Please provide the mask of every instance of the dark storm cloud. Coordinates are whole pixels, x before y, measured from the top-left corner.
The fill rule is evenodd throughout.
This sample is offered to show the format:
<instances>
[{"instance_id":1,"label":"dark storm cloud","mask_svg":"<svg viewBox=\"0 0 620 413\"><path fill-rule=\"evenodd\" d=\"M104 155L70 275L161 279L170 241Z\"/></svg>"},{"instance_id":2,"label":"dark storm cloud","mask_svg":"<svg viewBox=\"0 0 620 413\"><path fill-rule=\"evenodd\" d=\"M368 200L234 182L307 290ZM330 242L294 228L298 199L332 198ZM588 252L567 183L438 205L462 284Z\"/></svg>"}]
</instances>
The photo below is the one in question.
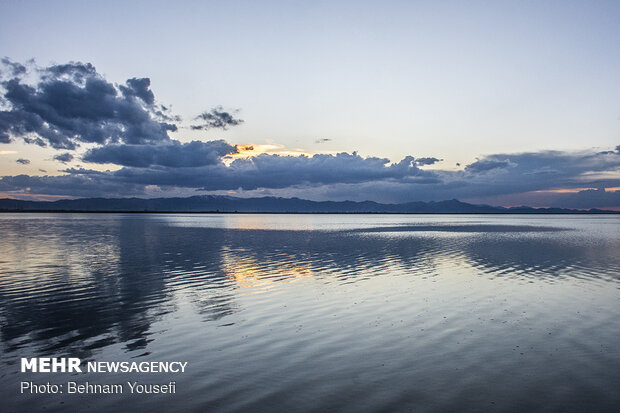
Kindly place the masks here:
<instances>
[{"instance_id":1,"label":"dark storm cloud","mask_svg":"<svg viewBox=\"0 0 620 413\"><path fill-rule=\"evenodd\" d=\"M56 160L62 163L66 163L69 162L74 159L74 155L68 152L61 154L52 157Z\"/></svg>"},{"instance_id":2,"label":"dark storm cloud","mask_svg":"<svg viewBox=\"0 0 620 413\"><path fill-rule=\"evenodd\" d=\"M169 143L157 145L109 145L89 150L82 158L84 162L99 163L110 163L123 166L143 168L154 166L162 166L174 168L183 167L195 167L218 164L222 162L222 157L238 152L236 148L222 140L206 142L194 141L183 144L174 140Z\"/></svg>"},{"instance_id":3,"label":"dark storm cloud","mask_svg":"<svg viewBox=\"0 0 620 413\"><path fill-rule=\"evenodd\" d=\"M94 143L102 145L109 143L150 144L169 141L168 132L177 130L177 126L163 119L161 111L153 105L154 97L150 89L150 81L146 78L141 79L133 78L128 80L125 86L117 87L98 74L94 66L88 63L71 62L67 64L38 68L39 78L34 84L25 83L20 77L14 77L0 83L0 92L8 109L0 111L0 142L7 143L14 138L22 138L25 142L43 146L48 145L56 149L74 149L82 143Z\"/></svg>"},{"instance_id":4,"label":"dark storm cloud","mask_svg":"<svg viewBox=\"0 0 620 413\"><path fill-rule=\"evenodd\" d=\"M17 159L16 162L23 165L26 165L30 164L30 160L21 158L19 159Z\"/></svg>"},{"instance_id":5,"label":"dark storm cloud","mask_svg":"<svg viewBox=\"0 0 620 413\"><path fill-rule=\"evenodd\" d=\"M196 121L201 121L201 123L191 126L191 129L196 130L221 129L225 130L232 126L236 126L242 124L244 120L233 117L239 110L232 111L232 113L226 111L220 106L219 106L208 111L203 112L194 119Z\"/></svg>"}]
</instances>

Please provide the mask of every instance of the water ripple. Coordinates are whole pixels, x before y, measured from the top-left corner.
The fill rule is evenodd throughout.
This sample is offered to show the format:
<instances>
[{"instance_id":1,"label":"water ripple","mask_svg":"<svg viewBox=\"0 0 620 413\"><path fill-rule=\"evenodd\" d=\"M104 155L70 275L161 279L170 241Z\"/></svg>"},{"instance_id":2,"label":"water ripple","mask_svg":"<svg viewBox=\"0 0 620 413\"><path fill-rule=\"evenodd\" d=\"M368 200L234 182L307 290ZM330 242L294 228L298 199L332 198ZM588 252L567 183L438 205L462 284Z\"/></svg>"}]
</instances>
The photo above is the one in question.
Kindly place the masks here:
<instances>
[{"instance_id":1,"label":"water ripple","mask_svg":"<svg viewBox=\"0 0 620 413\"><path fill-rule=\"evenodd\" d=\"M498 410L561 411L587 400L592 410L603 411L618 404L620 355L616 349L620 328L620 221L615 217L302 216L257 216L109 215L36 215L6 214L0 217L0 248L0 340L3 364L14 366L19 357L42 354L71 355L95 360L102 355L149 360L188 359L193 367L179 396L188 410L255 411L463 411ZM135 407L177 410L179 399L151 401L140 399ZM110 399L97 406L101 411L120 407L120 400ZM11 366L1 383L5 389L16 376ZM23 406L10 394L5 396L9 407ZM62 410L44 400L49 410Z\"/></svg>"}]
</instances>

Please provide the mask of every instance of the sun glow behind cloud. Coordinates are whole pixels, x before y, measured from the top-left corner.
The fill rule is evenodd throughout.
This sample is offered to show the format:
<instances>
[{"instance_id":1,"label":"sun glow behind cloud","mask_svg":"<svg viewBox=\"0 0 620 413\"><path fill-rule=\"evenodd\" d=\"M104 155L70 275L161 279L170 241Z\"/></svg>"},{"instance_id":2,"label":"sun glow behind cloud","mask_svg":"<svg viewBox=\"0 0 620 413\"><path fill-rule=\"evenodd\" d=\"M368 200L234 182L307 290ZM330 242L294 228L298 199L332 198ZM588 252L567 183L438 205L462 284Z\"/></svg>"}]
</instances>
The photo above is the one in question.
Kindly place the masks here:
<instances>
[{"instance_id":1,"label":"sun glow behind cloud","mask_svg":"<svg viewBox=\"0 0 620 413\"><path fill-rule=\"evenodd\" d=\"M312 156L314 153L298 148L288 148L284 145L272 143L270 144L245 144L237 145L238 153L229 155L226 157L229 163L238 158L247 158L257 156L261 154L276 154L282 156ZM325 151L320 153L326 153Z\"/></svg>"}]
</instances>

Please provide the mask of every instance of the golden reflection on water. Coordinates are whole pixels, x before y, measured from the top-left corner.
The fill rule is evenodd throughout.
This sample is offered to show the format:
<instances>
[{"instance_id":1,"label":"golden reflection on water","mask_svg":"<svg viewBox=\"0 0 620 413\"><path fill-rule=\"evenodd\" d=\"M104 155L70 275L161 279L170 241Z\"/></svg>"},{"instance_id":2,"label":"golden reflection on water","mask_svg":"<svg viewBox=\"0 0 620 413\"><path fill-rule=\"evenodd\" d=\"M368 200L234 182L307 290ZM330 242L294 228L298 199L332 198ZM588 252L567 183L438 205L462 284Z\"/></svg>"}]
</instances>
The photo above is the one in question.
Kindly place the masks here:
<instances>
[{"instance_id":1,"label":"golden reflection on water","mask_svg":"<svg viewBox=\"0 0 620 413\"><path fill-rule=\"evenodd\" d=\"M294 231L308 230L313 228L316 220L312 215L306 214L241 214L224 215L225 224L226 228L230 229L245 230L279 230L284 229Z\"/></svg>"},{"instance_id":2,"label":"golden reflection on water","mask_svg":"<svg viewBox=\"0 0 620 413\"><path fill-rule=\"evenodd\" d=\"M275 283L288 282L295 282L300 280L313 274L312 268L309 263L301 263L297 261L295 257L291 255L289 260L284 257L279 257L277 263L273 263L260 262L256 259L252 257L244 256L229 248L225 245L221 250L222 269L227 277L235 282L235 289L252 289L244 294L253 294L270 290L275 286Z\"/></svg>"}]
</instances>

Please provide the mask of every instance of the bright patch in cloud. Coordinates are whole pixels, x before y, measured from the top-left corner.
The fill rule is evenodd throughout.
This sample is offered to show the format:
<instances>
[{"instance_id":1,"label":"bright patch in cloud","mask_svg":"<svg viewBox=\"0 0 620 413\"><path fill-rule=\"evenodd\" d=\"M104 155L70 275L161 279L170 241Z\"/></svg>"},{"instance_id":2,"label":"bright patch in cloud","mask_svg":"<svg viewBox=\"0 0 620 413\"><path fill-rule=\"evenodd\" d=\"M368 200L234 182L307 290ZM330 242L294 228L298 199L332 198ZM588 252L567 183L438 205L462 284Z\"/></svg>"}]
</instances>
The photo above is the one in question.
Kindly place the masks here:
<instances>
[{"instance_id":1,"label":"bright patch in cloud","mask_svg":"<svg viewBox=\"0 0 620 413\"><path fill-rule=\"evenodd\" d=\"M238 153L229 155L228 158L232 159L254 157L263 154L276 154L282 156L312 156L314 153L298 148L286 148L285 145L277 144L242 144L237 146Z\"/></svg>"}]
</instances>

